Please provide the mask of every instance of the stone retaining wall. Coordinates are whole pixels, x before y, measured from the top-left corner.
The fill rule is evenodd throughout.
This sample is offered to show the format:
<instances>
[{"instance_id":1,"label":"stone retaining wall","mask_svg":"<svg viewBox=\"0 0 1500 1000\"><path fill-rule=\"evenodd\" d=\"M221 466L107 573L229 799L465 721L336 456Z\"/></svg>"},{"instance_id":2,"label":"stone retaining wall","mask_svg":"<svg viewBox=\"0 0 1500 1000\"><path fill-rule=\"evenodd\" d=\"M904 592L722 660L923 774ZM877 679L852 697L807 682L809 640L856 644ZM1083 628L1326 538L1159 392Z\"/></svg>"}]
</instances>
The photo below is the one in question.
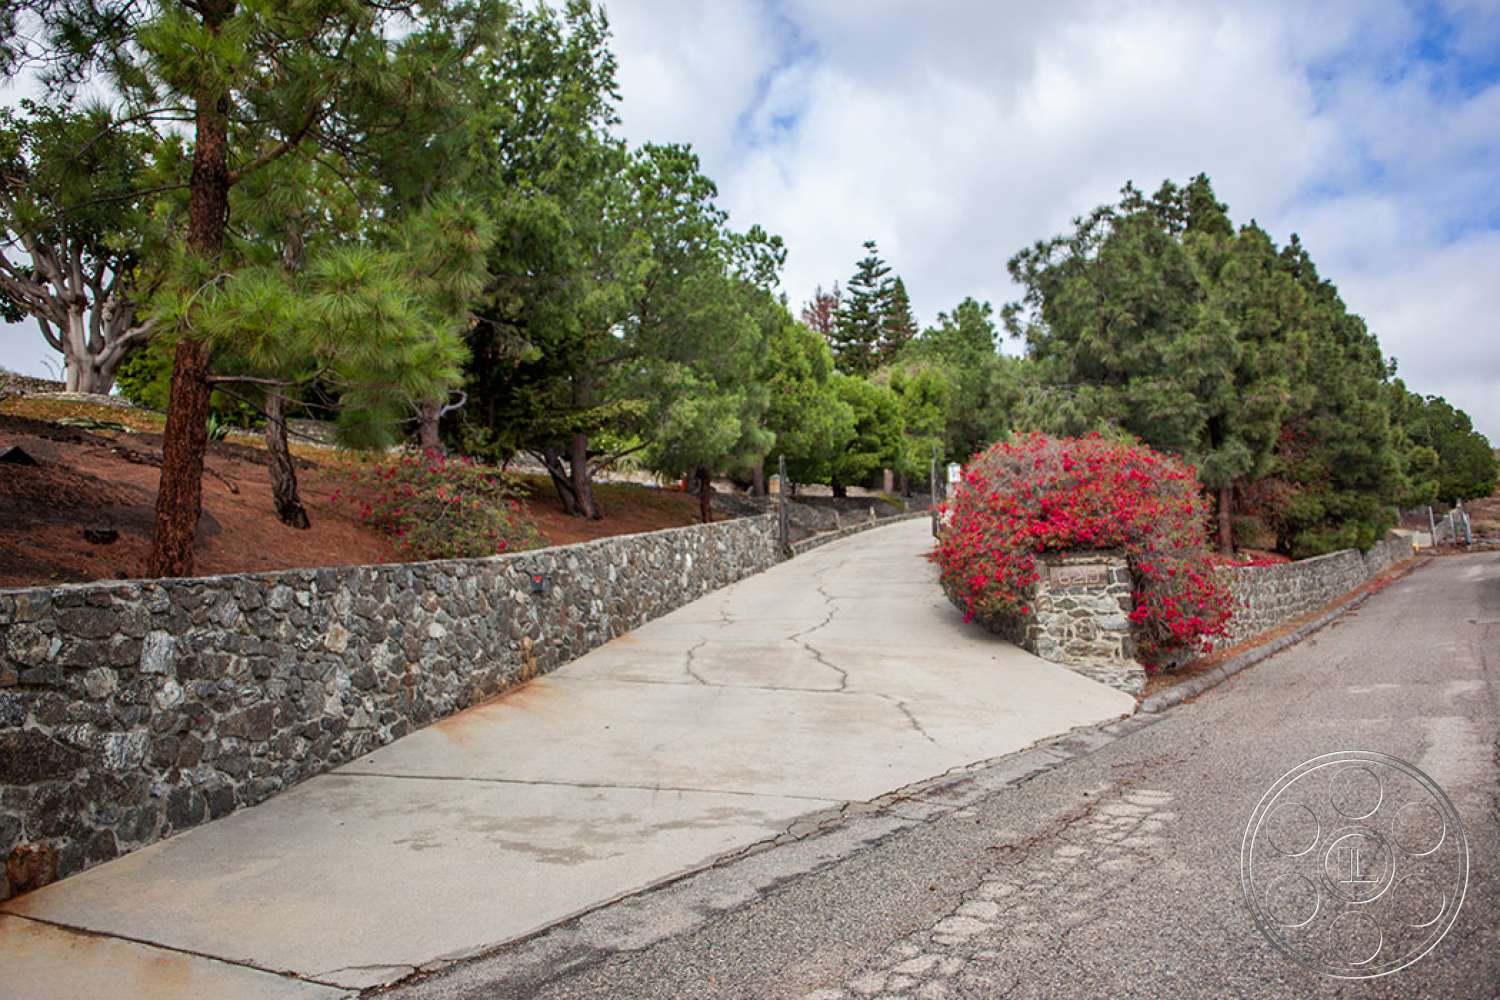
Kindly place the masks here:
<instances>
[{"instance_id":1,"label":"stone retaining wall","mask_svg":"<svg viewBox=\"0 0 1500 1000\"><path fill-rule=\"evenodd\" d=\"M929 516L926 511L914 511L884 517L858 521L833 530L820 532L811 536L791 543L792 555L799 555L833 541L876 528L916 518Z\"/></svg>"},{"instance_id":2,"label":"stone retaining wall","mask_svg":"<svg viewBox=\"0 0 1500 1000\"><path fill-rule=\"evenodd\" d=\"M1114 552L1077 552L1039 556L1039 579L1028 599L1028 615L996 615L981 621L986 627L1040 656L1132 694L1140 694L1147 676L1135 659L1127 616L1133 607L1131 575L1124 557ZM1236 644L1319 608L1359 586L1392 565L1412 555L1411 540L1394 535L1362 553L1352 548L1305 560L1269 566L1233 567L1222 570L1235 606L1228 637L1221 644Z\"/></svg>"},{"instance_id":3,"label":"stone retaining wall","mask_svg":"<svg viewBox=\"0 0 1500 1000\"><path fill-rule=\"evenodd\" d=\"M760 516L490 558L0 591L0 858L7 861L0 898L98 863L251 803L556 667L620 634L723 586L768 568L780 559L775 516Z\"/></svg>"},{"instance_id":4,"label":"stone retaining wall","mask_svg":"<svg viewBox=\"0 0 1500 1000\"><path fill-rule=\"evenodd\" d=\"M1268 566L1229 568L1225 570L1235 607L1230 626L1229 644L1238 643L1317 609L1362 584L1392 565L1411 556L1413 552L1410 539L1397 536L1379 542L1367 552L1349 549L1295 562Z\"/></svg>"},{"instance_id":5,"label":"stone retaining wall","mask_svg":"<svg viewBox=\"0 0 1500 1000\"><path fill-rule=\"evenodd\" d=\"M1038 557L1037 582L1029 594L1027 615L995 615L982 621L989 629L1043 658L1061 664L1096 680L1135 695L1145 687L1145 670L1134 660L1134 647L1128 615L1133 608L1131 572L1126 558L1118 551L1084 551L1064 554L1049 554Z\"/></svg>"}]
</instances>

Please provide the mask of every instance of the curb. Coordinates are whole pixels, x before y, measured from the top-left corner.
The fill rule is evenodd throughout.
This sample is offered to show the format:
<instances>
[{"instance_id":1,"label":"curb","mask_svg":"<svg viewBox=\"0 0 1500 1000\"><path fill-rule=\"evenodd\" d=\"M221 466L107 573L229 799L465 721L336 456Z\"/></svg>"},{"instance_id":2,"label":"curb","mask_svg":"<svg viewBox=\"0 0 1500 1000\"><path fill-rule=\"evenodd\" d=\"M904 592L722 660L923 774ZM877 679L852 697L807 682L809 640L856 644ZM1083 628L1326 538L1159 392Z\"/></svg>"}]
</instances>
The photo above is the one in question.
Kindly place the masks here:
<instances>
[{"instance_id":1,"label":"curb","mask_svg":"<svg viewBox=\"0 0 1500 1000\"><path fill-rule=\"evenodd\" d=\"M1378 591L1364 590L1318 618L1273 641L1232 658L1198 676L1141 700L1137 708L1137 713L1157 713L1173 707L1222 683L1235 674L1268 658L1301 641L1362 604ZM1390 579L1393 581L1408 574L1428 562L1424 559L1413 561Z\"/></svg>"},{"instance_id":2,"label":"curb","mask_svg":"<svg viewBox=\"0 0 1500 1000\"><path fill-rule=\"evenodd\" d=\"M639 952L675 935L691 933L717 917L743 909L762 896L801 877L830 868L901 833L941 819L994 794L1010 790L1164 720L1159 716L1127 716L1106 722L1087 724L1047 737L1009 754L954 768L866 801L852 801L795 818L781 834L758 841L643 887L594 904L516 939L433 960L388 985L369 988L360 997L391 996L409 1000L445 1000L457 996L532 996L545 983L622 955Z\"/></svg>"}]
</instances>

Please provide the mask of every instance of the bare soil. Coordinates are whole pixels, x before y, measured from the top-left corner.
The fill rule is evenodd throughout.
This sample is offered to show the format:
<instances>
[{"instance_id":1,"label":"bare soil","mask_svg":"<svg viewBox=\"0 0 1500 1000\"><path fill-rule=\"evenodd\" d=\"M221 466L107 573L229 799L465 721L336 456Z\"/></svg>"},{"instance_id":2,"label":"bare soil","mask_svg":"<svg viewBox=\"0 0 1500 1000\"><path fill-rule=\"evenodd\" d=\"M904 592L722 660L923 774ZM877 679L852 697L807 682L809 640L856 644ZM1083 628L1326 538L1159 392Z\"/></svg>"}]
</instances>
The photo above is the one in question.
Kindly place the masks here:
<instances>
[{"instance_id":1,"label":"bare soil","mask_svg":"<svg viewBox=\"0 0 1500 1000\"><path fill-rule=\"evenodd\" d=\"M0 401L0 448L17 444L38 464L0 464L0 588L141 577L148 556L160 460L160 414L103 405L49 400L31 396ZM313 527L303 531L284 526L274 515L264 451L252 435L210 443L203 486L203 511L198 530L196 573L206 575L306 567L383 563L396 558L389 542L330 499L340 485L341 466L351 460L330 449L294 444L300 490ZM566 515L546 476L527 477L529 510L548 543L555 545L695 523L698 499L680 491L622 483L599 484L597 492L605 517L594 522ZM97 537L117 536L106 544L85 540L86 528ZM93 426L70 426L58 420L91 421Z\"/></svg>"},{"instance_id":2,"label":"bare soil","mask_svg":"<svg viewBox=\"0 0 1500 1000\"><path fill-rule=\"evenodd\" d=\"M37 461L36 465L0 465L0 587L140 577L149 551L160 458L159 434L79 429L21 417L0 415L0 446L16 444ZM285 526L275 517L263 455L242 445L217 442L210 445L203 485L203 512L198 525L196 571L201 575L386 561L392 552L384 537L360 524L329 501L337 485L331 471L302 459L298 482L314 527L304 531ZM84 539L84 529L114 530L119 537L105 545Z\"/></svg>"},{"instance_id":3,"label":"bare soil","mask_svg":"<svg viewBox=\"0 0 1500 1000\"><path fill-rule=\"evenodd\" d=\"M521 477L528 487L527 504L533 519L550 544L561 545L624 534L644 532L699 523L698 498L678 489L666 489L630 483L597 483L593 489L603 517L599 521L570 516L565 511L548 477L544 475L528 475ZM717 513L715 520L727 519Z\"/></svg>"}]
</instances>

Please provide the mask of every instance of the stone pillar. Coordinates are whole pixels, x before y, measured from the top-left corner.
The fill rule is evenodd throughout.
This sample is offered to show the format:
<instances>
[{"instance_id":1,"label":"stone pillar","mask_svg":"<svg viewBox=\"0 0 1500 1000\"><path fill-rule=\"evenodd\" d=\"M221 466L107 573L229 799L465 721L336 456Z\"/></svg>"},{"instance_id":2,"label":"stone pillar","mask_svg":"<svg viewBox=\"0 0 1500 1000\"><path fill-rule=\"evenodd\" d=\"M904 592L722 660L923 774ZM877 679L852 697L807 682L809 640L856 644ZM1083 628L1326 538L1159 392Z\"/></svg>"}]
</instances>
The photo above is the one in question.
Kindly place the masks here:
<instances>
[{"instance_id":1,"label":"stone pillar","mask_svg":"<svg viewBox=\"0 0 1500 1000\"><path fill-rule=\"evenodd\" d=\"M1031 596L1028 616L1011 616L985 623L993 630L1039 656L1131 694L1140 694L1146 679L1144 668L1135 660L1129 613L1133 608L1131 575L1126 557L1119 551L1083 551L1045 555L1038 558L1038 581Z\"/></svg>"}]
</instances>

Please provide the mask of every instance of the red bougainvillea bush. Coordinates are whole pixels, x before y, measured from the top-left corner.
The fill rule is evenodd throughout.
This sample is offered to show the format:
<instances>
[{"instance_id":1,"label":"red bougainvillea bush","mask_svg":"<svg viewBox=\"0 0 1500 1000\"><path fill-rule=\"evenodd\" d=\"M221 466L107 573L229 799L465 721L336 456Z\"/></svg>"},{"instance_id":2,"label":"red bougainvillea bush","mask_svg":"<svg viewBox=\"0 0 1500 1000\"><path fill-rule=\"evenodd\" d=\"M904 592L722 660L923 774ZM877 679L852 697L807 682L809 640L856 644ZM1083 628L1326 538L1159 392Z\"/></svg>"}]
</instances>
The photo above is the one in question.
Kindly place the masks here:
<instances>
[{"instance_id":1,"label":"red bougainvillea bush","mask_svg":"<svg viewBox=\"0 0 1500 1000\"><path fill-rule=\"evenodd\" d=\"M513 477L497 469L480 465L468 457L452 458L431 449L421 455L407 454L396 460L357 467L348 471L346 483L332 498L353 508L362 521L385 534L391 540L398 558L412 561L483 556L537 547L544 540L518 496L521 488Z\"/></svg>"},{"instance_id":2,"label":"red bougainvillea bush","mask_svg":"<svg viewBox=\"0 0 1500 1000\"><path fill-rule=\"evenodd\" d=\"M1212 637L1223 634L1231 609L1229 594L1208 561L1203 508L1193 468L1141 445L1116 442L1094 435L1083 438L1054 438L1038 434L1017 437L990 447L969 463L946 508L946 525L934 554L946 590L965 611L966 618L1025 615L1038 578L1037 558L1041 553L1102 549L1123 550L1130 563L1136 583L1132 620L1139 660L1151 670L1189 653L1212 649Z\"/></svg>"}]
</instances>

